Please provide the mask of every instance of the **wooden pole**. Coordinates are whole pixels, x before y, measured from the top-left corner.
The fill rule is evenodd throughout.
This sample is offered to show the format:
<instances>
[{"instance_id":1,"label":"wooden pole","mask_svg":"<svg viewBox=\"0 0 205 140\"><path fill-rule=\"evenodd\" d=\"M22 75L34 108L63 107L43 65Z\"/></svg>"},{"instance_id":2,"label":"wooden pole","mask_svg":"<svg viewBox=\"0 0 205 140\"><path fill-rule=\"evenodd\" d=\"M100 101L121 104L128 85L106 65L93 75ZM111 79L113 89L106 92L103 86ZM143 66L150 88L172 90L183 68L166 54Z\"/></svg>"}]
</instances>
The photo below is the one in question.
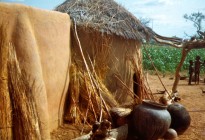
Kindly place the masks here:
<instances>
[{"instance_id":1,"label":"wooden pole","mask_svg":"<svg viewBox=\"0 0 205 140\"><path fill-rule=\"evenodd\" d=\"M177 88L180 78L180 71L183 64L189 51L191 50L189 49L183 48L182 51L182 56L180 62L177 67L176 70L175 75L175 79L172 89L172 93L173 93L177 92Z\"/></svg>"}]
</instances>

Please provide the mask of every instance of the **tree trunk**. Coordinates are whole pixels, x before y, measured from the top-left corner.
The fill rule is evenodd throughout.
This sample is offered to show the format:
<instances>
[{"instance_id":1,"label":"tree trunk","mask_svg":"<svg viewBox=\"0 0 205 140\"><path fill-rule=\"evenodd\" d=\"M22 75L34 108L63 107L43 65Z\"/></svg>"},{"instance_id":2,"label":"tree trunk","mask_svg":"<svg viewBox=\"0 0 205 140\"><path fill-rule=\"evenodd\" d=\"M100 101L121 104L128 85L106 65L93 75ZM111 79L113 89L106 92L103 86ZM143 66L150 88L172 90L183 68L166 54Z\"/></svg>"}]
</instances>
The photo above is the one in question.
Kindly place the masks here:
<instances>
[{"instance_id":1,"label":"tree trunk","mask_svg":"<svg viewBox=\"0 0 205 140\"><path fill-rule=\"evenodd\" d=\"M177 67L176 69L175 76L175 80L173 85L172 90L173 93L177 92L177 88L180 78L180 71L183 64L189 51L191 50L189 49L183 48L182 52L182 56L180 62Z\"/></svg>"}]
</instances>

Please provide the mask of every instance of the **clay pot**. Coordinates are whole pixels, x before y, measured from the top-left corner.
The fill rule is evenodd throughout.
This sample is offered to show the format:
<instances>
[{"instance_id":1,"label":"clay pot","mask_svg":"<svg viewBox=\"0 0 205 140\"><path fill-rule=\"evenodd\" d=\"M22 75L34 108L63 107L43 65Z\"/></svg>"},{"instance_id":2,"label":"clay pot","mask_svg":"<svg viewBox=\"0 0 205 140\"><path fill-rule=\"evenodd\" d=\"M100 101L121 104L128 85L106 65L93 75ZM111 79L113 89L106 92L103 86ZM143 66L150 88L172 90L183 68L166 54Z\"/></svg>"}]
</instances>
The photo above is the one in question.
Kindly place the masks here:
<instances>
[{"instance_id":1,"label":"clay pot","mask_svg":"<svg viewBox=\"0 0 205 140\"><path fill-rule=\"evenodd\" d=\"M135 125L131 127L135 130L133 130L138 138L141 140L156 140L161 137L163 137L166 132L169 128L171 123L171 117L168 111L167 110L167 106L161 104L148 100L144 100L142 103L134 108L132 116L132 124Z\"/></svg>"},{"instance_id":2,"label":"clay pot","mask_svg":"<svg viewBox=\"0 0 205 140\"><path fill-rule=\"evenodd\" d=\"M176 131L175 130L170 128L170 130L169 128L163 137L165 140L173 140L177 139L178 136Z\"/></svg>"},{"instance_id":3,"label":"clay pot","mask_svg":"<svg viewBox=\"0 0 205 140\"><path fill-rule=\"evenodd\" d=\"M172 128L176 130L179 135L184 133L188 128L189 127L191 122L191 118L188 112L184 106L178 103L174 103L174 104L169 105L167 109L169 112L171 116L172 120L170 128Z\"/></svg>"}]
</instances>

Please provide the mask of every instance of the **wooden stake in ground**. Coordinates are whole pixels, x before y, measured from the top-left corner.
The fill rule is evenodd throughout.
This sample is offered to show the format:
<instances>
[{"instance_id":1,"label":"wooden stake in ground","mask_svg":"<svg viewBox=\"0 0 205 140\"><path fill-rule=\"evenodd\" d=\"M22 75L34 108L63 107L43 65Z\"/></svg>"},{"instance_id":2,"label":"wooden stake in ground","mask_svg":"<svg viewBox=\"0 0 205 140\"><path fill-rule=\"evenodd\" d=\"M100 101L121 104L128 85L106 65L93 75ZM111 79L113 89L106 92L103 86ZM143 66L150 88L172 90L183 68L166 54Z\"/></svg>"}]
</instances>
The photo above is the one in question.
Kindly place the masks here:
<instances>
[{"instance_id":1,"label":"wooden stake in ground","mask_svg":"<svg viewBox=\"0 0 205 140\"><path fill-rule=\"evenodd\" d=\"M182 54L180 62L177 67L176 69L175 76L175 80L173 85L172 90L173 93L177 92L177 88L180 78L180 71L183 64L189 51L191 50L189 49L183 48L182 50Z\"/></svg>"}]
</instances>

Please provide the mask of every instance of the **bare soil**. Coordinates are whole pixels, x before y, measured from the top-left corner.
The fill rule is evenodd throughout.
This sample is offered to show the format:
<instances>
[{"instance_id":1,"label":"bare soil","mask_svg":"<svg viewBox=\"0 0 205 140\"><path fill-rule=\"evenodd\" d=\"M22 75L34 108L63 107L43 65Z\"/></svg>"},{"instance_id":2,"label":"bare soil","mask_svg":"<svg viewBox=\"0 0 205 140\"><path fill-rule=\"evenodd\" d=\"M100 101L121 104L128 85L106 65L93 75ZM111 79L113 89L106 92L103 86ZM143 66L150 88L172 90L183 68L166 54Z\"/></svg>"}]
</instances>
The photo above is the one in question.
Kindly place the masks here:
<instances>
[{"instance_id":1,"label":"bare soil","mask_svg":"<svg viewBox=\"0 0 205 140\"><path fill-rule=\"evenodd\" d=\"M193 85L188 85L188 80L186 79L184 80L180 80L179 83L178 88L179 96L181 97L181 101L179 103L181 104L188 110L191 117L191 124L190 126L184 134L179 136L179 140L205 140L205 93L202 93L202 89L204 89L205 91L205 84L202 79L198 85L196 85L194 81L192 84ZM158 90L164 90L164 89L159 79L156 75L149 75L148 78L150 87L154 95ZM161 79L168 91L171 91L174 81L173 76L160 76ZM158 96L160 95L155 95Z\"/></svg>"},{"instance_id":2,"label":"bare soil","mask_svg":"<svg viewBox=\"0 0 205 140\"><path fill-rule=\"evenodd\" d=\"M202 79L198 85L196 85L193 81L192 85L188 85L188 83L187 79L184 80L180 80L178 87L179 96L181 97L181 101L179 103L181 104L188 110L191 117L191 124L190 126L183 135L180 135L178 139L181 140L205 140L205 93L201 92L203 88L205 91L205 84ZM57 130L52 133L52 139L59 140L68 140L79 136L82 129L82 124L81 126L77 125L71 125L65 124L65 125L61 127ZM148 78L149 85L153 93L157 100L161 95L159 94L155 94L159 91L163 91L164 89L159 79L156 75L149 75ZM164 76L160 76L161 79L165 86L168 91L171 91L174 80L174 76L170 76L166 75ZM90 126L86 126L84 133L88 133L91 128Z\"/></svg>"}]
</instances>

